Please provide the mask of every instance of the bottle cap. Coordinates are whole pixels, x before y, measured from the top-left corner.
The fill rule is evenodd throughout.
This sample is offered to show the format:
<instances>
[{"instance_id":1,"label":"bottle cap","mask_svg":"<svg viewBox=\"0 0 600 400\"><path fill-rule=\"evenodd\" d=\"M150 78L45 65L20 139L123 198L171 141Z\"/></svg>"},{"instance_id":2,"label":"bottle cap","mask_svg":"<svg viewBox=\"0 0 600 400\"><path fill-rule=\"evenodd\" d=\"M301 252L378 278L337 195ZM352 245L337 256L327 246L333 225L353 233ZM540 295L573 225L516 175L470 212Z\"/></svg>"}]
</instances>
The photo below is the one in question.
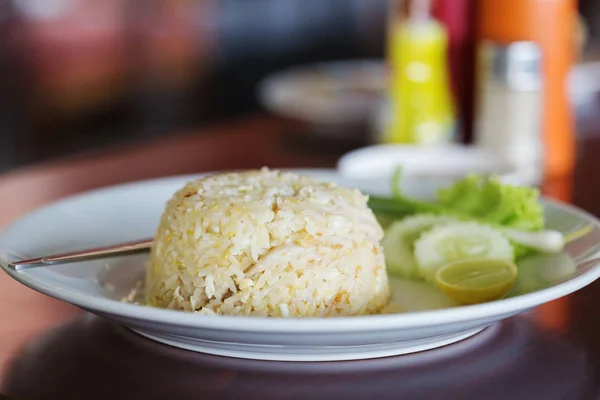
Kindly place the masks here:
<instances>
[{"instance_id":1,"label":"bottle cap","mask_svg":"<svg viewBox=\"0 0 600 400\"><path fill-rule=\"evenodd\" d=\"M533 42L529 41L514 42L510 44L501 44L487 40L483 45L483 56L487 65L487 69L491 72L494 80L509 85L513 90L530 91L540 90L542 86L542 54L538 45Z\"/></svg>"}]
</instances>

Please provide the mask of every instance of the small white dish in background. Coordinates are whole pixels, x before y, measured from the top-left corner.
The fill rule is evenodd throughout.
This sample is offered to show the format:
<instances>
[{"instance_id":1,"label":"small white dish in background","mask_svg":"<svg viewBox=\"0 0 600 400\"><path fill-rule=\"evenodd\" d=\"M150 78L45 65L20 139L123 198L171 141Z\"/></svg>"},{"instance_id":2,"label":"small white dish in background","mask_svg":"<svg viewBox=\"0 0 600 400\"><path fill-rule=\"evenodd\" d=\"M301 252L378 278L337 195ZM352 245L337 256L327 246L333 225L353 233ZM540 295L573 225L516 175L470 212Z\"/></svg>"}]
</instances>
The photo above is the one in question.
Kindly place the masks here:
<instances>
[{"instance_id":1,"label":"small white dish in background","mask_svg":"<svg viewBox=\"0 0 600 400\"><path fill-rule=\"evenodd\" d=\"M501 181L515 185L538 185L539 181L534 177L516 170L499 157L489 152L470 146L454 144L440 145L431 147L415 145L395 144L385 144L365 147L348 153L341 157L336 168L342 177L356 181L367 191L377 194L377 188L373 187L373 182L378 182L376 186L381 187L381 182L390 182L394 172L399 165L402 169L402 179L401 184L404 190L410 193L416 193L420 197L431 197L437 188L449 185L452 181L462 178L471 173L497 176Z\"/></svg>"}]
</instances>

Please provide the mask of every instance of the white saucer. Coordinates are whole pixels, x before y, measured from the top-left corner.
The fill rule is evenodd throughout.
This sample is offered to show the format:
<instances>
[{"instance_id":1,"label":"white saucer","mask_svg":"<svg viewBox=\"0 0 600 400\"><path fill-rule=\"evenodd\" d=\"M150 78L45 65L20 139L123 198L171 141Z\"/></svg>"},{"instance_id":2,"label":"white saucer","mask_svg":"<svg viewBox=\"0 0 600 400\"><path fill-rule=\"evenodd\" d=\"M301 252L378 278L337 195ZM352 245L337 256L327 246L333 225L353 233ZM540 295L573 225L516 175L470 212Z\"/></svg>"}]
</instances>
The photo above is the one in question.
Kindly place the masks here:
<instances>
[{"instance_id":1,"label":"white saucer","mask_svg":"<svg viewBox=\"0 0 600 400\"><path fill-rule=\"evenodd\" d=\"M501 181L515 185L538 185L540 180L536 173L516 170L504 160L493 153L471 146L456 144L447 144L430 147L426 146L405 144L384 144L364 147L350 152L341 157L337 166L338 171L342 177L355 180L361 186L370 186L374 180L379 186L382 181L389 183L397 166L402 166L403 176L403 183L407 191L423 191L423 185L427 188L427 196L431 195L436 188L449 185L452 181L473 173L498 176Z\"/></svg>"},{"instance_id":2,"label":"white saucer","mask_svg":"<svg viewBox=\"0 0 600 400\"><path fill-rule=\"evenodd\" d=\"M118 186L94 191L66 199L29 214L8 228L0 238L2 266L12 277L35 290L119 322L144 336L171 345L202 352L234 357L271 360L310 361L362 359L409 353L441 346L463 339L498 321L573 292L589 284L600 276L597 256L600 240L600 226L595 218L572 207L553 203L546 203L547 219L550 228L568 231L584 223L592 223L593 231L580 240L567 246L567 252L574 261L574 270L567 276L560 276L540 289L533 292L479 305L457 307L442 294L422 296L432 288L424 284L395 280L393 291L395 300L407 309L407 313L370 316L321 319L294 319L247 317L207 316L130 304L118 300L143 277L145 255L27 270L16 272L6 269L6 261L143 238L153 235L165 201L191 177L176 177ZM355 184L330 170L313 170L300 172L350 186Z\"/></svg>"}]
</instances>

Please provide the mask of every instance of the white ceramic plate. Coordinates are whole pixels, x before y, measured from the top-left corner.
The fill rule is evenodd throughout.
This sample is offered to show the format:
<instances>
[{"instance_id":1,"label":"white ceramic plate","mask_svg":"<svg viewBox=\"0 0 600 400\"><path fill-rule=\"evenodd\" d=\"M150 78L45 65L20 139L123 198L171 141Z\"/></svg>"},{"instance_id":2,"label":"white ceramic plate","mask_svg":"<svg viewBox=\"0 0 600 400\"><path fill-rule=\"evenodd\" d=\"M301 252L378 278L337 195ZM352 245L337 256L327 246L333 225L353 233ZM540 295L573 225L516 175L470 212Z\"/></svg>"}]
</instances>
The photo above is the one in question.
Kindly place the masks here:
<instances>
[{"instance_id":1,"label":"white ceramic plate","mask_svg":"<svg viewBox=\"0 0 600 400\"><path fill-rule=\"evenodd\" d=\"M266 78L259 84L259 96L265 107L275 113L314 124L342 126L364 123L369 123L382 101L385 93L385 66L381 60L348 60L345 61L324 62L294 67L288 70L278 72Z\"/></svg>"},{"instance_id":2,"label":"white ceramic plate","mask_svg":"<svg viewBox=\"0 0 600 400\"><path fill-rule=\"evenodd\" d=\"M152 339L172 345L212 354L257 359L306 361L359 359L394 355L434 348L460 340L476 333L493 323L582 288L600 276L597 256L600 240L600 226L594 218L572 207L551 203L546 206L549 227L568 231L584 223L593 223L593 231L580 240L567 246L567 253L574 262L571 270L562 269L560 260L546 260L535 265L525 276L538 276L542 287L530 293L480 305L455 307L452 302L425 284L393 281L394 299L410 311L400 314L322 319L291 319L248 317L206 316L176 311L151 308L119 301L143 276L144 255L27 270L19 272L10 271L5 267L8 259L31 257L147 237L153 234L166 200L191 177L176 177L123 185L91 192L66 199L29 214L8 228L0 238L2 266L12 277L35 290L119 322ZM340 178L334 171L312 170L299 172L352 187L353 182Z\"/></svg>"}]
</instances>

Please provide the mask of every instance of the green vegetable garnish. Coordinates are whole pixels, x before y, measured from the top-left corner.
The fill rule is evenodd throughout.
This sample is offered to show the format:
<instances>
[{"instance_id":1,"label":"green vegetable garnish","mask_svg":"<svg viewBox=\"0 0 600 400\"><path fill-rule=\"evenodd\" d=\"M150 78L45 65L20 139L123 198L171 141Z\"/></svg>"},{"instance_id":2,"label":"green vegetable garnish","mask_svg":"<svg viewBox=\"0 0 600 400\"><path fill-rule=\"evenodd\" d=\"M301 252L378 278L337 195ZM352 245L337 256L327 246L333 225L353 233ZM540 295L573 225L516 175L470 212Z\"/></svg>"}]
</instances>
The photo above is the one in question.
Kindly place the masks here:
<instances>
[{"instance_id":1,"label":"green vegetable garnish","mask_svg":"<svg viewBox=\"0 0 600 400\"><path fill-rule=\"evenodd\" d=\"M541 230L544 226L543 210L539 200L539 192L536 188L526 187L518 187L502 183L496 178L491 178L476 175L472 175L462 180L458 181L448 188L439 190L437 194L437 201L441 208L460 215L473 218L480 221L527 231Z\"/></svg>"},{"instance_id":2,"label":"green vegetable garnish","mask_svg":"<svg viewBox=\"0 0 600 400\"><path fill-rule=\"evenodd\" d=\"M401 170L397 168L393 177L391 197L372 196L368 203L380 222L385 223L385 236L382 242L389 272L405 279L423 279L436 282L447 293L458 290L461 295L470 295L472 290L484 290L480 294L489 295L490 287L463 287L466 281L453 281L455 272L469 272L465 276L471 280L471 272L481 274L486 280L490 277L484 273L490 262L500 266L512 266L512 260L519 260L519 277L513 293L529 291L537 285L536 281L548 282L557 280L556 275L565 276L564 272L573 270L563 259L569 257L562 252L565 245L586 236L595 228L591 225L578 226L573 231L565 233L550 229L544 229L543 208L539 200L539 190L529 187L517 187L502 183L496 178L477 175L472 175L456 182L447 188L437 190L435 201L427 202L412 199L404 194L400 186ZM555 265L559 267L538 269L527 268L528 264L538 265L532 260L545 260L541 264ZM436 273L450 263L441 285ZM503 295L512 284L513 278L496 294ZM480 260L475 264L469 264L474 257ZM461 302L472 302L470 298L462 298ZM563 261L554 263L554 259Z\"/></svg>"},{"instance_id":3,"label":"green vegetable garnish","mask_svg":"<svg viewBox=\"0 0 600 400\"><path fill-rule=\"evenodd\" d=\"M393 218L402 218L409 215L420 213L438 213L443 212L437 204L419 201L410 198L404 195L400 187L401 173L401 168L397 167L392 178L392 197L374 196L370 196L369 205L375 214L387 216Z\"/></svg>"},{"instance_id":4,"label":"green vegetable garnish","mask_svg":"<svg viewBox=\"0 0 600 400\"><path fill-rule=\"evenodd\" d=\"M393 196L389 198L377 196L371 197L369 204L375 213L397 215L398 217L418 213L427 213L446 214L487 223L493 225L497 225L530 231L542 229L544 225L543 209L539 202L539 192L536 188L526 187L518 187L502 183L496 178L477 175L471 175L456 182L448 188L440 189L437 193L437 198L435 202L425 202L412 199L403 194L400 185L401 170L397 169L393 177L392 190Z\"/></svg>"},{"instance_id":5,"label":"green vegetable garnish","mask_svg":"<svg viewBox=\"0 0 600 400\"><path fill-rule=\"evenodd\" d=\"M383 215L393 218L402 218L408 215L423 213L451 216L459 219L470 220L494 226L517 229L524 231L537 231L544 227L543 209L539 201L539 192L536 188L526 187L518 187L501 183L497 178L478 175L472 175L457 181L450 187L438 190L435 202L427 202L411 199L403 193L400 187L401 171L399 167L394 173L392 185L392 197L372 196L369 201L369 205L376 214ZM520 258L530 253L531 249L523 245L513 243L516 257Z\"/></svg>"},{"instance_id":6,"label":"green vegetable garnish","mask_svg":"<svg viewBox=\"0 0 600 400\"><path fill-rule=\"evenodd\" d=\"M570 243L575 241L585 236L593 230L593 226L588 224L589 225L585 225L580 228L568 233L564 236L564 242L566 243Z\"/></svg>"}]
</instances>

